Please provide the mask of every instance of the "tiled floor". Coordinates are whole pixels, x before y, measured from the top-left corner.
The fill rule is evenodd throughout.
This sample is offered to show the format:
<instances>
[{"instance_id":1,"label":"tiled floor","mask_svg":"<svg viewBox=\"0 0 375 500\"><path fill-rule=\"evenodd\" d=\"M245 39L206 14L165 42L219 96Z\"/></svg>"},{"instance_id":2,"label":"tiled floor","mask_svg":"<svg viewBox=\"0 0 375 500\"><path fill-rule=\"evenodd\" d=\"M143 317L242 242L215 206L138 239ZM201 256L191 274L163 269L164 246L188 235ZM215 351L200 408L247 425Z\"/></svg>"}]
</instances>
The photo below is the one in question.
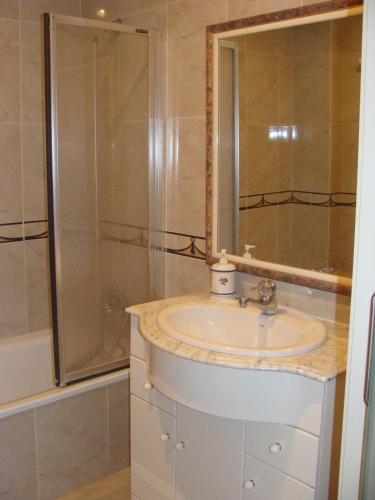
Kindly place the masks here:
<instances>
[{"instance_id":1,"label":"tiled floor","mask_svg":"<svg viewBox=\"0 0 375 500\"><path fill-rule=\"evenodd\" d=\"M127 468L110 475L61 497L56 500L130 500L130 469Z\"/></svg>"}]
</instances>

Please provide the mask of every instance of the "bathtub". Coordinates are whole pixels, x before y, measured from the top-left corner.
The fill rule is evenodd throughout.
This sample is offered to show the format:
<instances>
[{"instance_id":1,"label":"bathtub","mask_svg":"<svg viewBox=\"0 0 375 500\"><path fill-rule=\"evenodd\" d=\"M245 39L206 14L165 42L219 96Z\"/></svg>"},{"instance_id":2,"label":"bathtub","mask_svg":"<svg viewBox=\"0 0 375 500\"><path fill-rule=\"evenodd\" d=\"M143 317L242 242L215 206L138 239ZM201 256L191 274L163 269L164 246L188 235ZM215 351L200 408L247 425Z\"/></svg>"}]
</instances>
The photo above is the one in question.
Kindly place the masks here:
<instances>
[{"instance_id":1,"label":"bathtub","mask_svg":"<svg viewBox=\"0 0 375 500\"><path fill-rule=\"evenodd\" d=\"M45 405L124 380L129 379L129 369L125 369L101 376L63 388L57 388L53 382L52 361L52 338L50 329L25 335L5 339L0 341L0 418L9 416Z\"/></svg>"}]
</instances>

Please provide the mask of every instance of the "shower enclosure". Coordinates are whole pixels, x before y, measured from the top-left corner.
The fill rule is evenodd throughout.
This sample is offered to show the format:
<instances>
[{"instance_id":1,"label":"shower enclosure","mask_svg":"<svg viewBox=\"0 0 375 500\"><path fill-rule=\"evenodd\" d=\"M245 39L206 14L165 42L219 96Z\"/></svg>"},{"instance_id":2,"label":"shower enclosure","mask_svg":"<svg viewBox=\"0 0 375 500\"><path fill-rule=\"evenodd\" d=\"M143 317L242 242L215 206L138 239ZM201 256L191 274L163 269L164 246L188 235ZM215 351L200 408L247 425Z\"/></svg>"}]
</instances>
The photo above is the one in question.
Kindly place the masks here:
<instances>
[{"instance_id":1,"label":"shower enclosure","mask_svg":"<svg viewBox=\"0 0 375 500\"><path fill-rule=\"evenodd\" d=\"M62 385L127 366L129 359L130 323L125 310L127 306L157 297L162 286L162 254L158 251L162 246L162 215L158 202L161 198L161 126L158 65L158 31L78 18L45 14L46 103L49 225L53 327L56 383Z\"/></svg>"}]
</instances>

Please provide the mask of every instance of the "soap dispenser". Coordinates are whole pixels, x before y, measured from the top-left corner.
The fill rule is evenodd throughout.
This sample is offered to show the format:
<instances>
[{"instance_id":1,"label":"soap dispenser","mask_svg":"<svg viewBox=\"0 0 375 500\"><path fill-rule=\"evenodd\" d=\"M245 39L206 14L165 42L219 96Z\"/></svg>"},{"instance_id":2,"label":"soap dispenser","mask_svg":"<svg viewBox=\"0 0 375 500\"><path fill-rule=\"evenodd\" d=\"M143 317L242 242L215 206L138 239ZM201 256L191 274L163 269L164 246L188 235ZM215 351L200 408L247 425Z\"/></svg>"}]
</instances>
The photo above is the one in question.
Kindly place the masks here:
<instances>
[{"instance_id":1,"label":"soap dispenser","mask_svg":"<svg viewBox=\"0 0 375 500\"><path fill-rule=\"evenodd\" d=\"M226 250L222 248L221 255L219 261L211 266L211 293L218 295L233 295L235 292L235 274L236 268L234 264L229 262L226 254Z\"/></svg>"},{"instance_id":2,"label":"soap dispenser","mask_svg":"<svg viewBox=\"0 0 375 500\"><path fill-rule=\"evenodd\" d=\"M252 257L251 250L256 248L256 245L245 244L244 247L245 251L243 255L243 258L251 259Z\"/></svg>"}]
</instances>

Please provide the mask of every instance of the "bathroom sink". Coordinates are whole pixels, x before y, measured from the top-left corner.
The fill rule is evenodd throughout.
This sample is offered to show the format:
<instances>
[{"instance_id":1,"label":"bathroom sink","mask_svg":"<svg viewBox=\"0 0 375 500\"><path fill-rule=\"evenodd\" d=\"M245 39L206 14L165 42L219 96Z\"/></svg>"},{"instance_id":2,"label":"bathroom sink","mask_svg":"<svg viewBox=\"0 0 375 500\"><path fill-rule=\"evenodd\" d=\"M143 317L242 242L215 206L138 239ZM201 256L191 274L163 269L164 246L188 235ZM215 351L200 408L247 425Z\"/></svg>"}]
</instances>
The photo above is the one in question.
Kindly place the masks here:
<instances>
[{"instance_id":1,"label":"bathroom sink","mask_svg":"<svg viewBox=\"0 0 375 500\"><path fill-rule=\"evenodd\" d=\"M309 316L289 308L280 308L277 315L269 316L262 314L258 308L254 307L240 308L236 301L225 301L225 304L212 303L204 302L177 305L168 307L159 312L158 323L163 332L174 339L193 346L214 351L237 355L266 357L273 356L290 356L308 352L318 348L324 343L326 336L326 330L323 324Z\"/></svg>"}]
</instances>

